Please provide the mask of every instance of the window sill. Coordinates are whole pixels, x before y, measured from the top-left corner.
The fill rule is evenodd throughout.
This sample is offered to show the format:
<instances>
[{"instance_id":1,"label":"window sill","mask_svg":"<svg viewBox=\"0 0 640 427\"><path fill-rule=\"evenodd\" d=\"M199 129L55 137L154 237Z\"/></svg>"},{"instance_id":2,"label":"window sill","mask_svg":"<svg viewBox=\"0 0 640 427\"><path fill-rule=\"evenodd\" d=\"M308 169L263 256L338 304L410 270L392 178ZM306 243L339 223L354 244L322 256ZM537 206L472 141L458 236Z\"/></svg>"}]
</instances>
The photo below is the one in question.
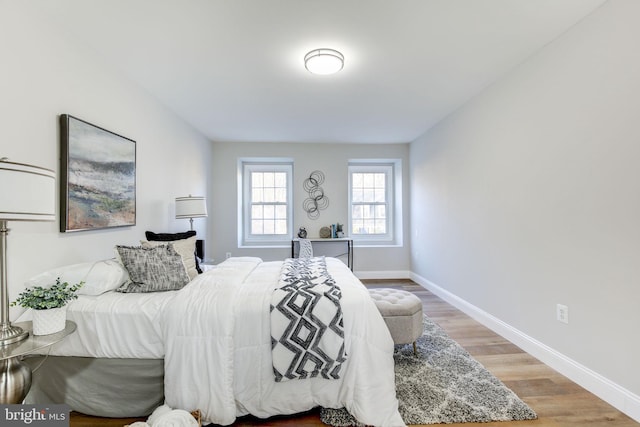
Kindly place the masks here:
<instances>
[{"instance_id":1,"label":"window sill","mask_svg":"<svg viewBox=\"0 0 640 427\"><path fill-rule=\"evenodd\" d=\"M240 244L237 248L244 249L258 249L281 248L286 248L290 249L291 245L290 240L286 242L270 243L258 243L254 244L248 243Z\"/></svg>"},{"instance_id":2,"label":"window sill","mask_svg":"<svg viewBox=\"0 0 640 427\"><path fill-rule=\"evenodd\" d=\"M405 246L403 244L389 243L384 243L376 244L369 242L358 242L354 240L353 246L359 248L400 248Z\"/></svg>"}]
</instances>

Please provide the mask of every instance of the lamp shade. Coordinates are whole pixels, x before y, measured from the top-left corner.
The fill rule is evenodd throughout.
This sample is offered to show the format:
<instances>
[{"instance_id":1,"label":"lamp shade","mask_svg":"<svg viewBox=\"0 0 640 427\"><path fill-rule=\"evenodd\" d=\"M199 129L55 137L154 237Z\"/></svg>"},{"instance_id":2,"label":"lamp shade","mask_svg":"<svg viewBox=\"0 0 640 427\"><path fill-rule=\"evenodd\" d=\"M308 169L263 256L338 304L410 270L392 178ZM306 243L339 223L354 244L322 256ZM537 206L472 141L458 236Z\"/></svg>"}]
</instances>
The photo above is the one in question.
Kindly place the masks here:
<instances>
[{"instance_id":1,"label":"lamp shade","mask_svg":"<svg viewBox=\"0 0 640 427\"><path fill-rule=\"evenodd\" d=\"M176 219L185 218L190 218L207 217L206 199L203 197L199 197L190 196L186 197L179 197L175 199L176 205Z\"/></svg>"},{"instance_id":2,"label":"lamp shade","mask_svg":"<svg viewBox=\"0 0 640 427\"><path fill-rule=\"evenodd\" d=\"M31 165L10 162L5 159L0 159L0 220L37 221L54 221L56 205L55 200L55 171Z\"/></svg>"}]
</instances>

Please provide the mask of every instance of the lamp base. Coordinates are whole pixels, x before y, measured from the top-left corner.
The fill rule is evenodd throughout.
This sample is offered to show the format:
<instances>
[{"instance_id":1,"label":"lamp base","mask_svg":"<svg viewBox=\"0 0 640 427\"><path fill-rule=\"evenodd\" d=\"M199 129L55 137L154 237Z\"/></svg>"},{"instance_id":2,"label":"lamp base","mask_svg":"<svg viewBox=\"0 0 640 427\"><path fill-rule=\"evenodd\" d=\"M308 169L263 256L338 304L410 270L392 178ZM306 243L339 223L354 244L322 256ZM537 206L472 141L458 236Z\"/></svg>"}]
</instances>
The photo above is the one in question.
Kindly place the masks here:
<instances>
[{"instance_id":1,"label":"lamp base","mask_svg":"<svg viewBox=\"0 0 640 427\"><path fill-rule=\"evenodd\" d=\"M17 326L14 326L9 323L0 325L0 347L2 347L18 342L25 340L29 337L29 331L26 331L21 328Z\"/></svg>"},{"instance_id":2,"label":"lamp base","mask_svg":"<svg viewBox=\"0 0 640 427\"><path fill-rule=\"evenodd\" d=\"M30 389L32 381L32 373L31 368L17 357L13 357L0 361L0 372L2 372L2 385L0 388L0 404L19 404L23 402Z\"/></svg>"}]
</instances>

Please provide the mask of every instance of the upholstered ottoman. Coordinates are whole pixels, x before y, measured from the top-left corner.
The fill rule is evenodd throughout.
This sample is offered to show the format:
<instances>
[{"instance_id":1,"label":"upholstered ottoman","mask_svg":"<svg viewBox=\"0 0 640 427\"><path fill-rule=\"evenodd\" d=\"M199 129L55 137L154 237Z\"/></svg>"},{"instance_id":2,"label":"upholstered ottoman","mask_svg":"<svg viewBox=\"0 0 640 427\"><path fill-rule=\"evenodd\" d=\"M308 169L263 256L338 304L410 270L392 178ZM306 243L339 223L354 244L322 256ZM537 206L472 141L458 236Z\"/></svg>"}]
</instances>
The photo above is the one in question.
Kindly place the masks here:
<instances>
[{"instance_id":1,"label":"upholstered ottoman","mask_svg":"<svg viewBox=\"0 0 640 427\"><path fill-rule=\"evenodd\" d=\"M374 288L369 290L370 294L386 323L395 344L404 344L413 343L414 354L416 351L416 339L421 336L423 331L423 320L422 301L415 295L406 291L388 288Z\"/></svg>"}]
</instances>

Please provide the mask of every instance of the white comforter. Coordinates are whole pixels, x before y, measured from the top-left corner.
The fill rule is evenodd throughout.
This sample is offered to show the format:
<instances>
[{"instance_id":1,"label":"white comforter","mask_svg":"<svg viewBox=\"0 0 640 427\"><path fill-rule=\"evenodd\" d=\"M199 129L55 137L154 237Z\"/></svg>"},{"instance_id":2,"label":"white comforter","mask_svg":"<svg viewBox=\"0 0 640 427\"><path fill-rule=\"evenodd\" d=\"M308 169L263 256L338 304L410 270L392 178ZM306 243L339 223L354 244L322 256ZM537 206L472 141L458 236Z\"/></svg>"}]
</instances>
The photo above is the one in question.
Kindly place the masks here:
<instances>
[{"instance_id":1,"label":"white comforter","mask_svg":"<svg viewBox=\"0 0 640 427\"><path fill-rule=\"evenodd\" d=\"M49 354L55 356L110 358L163 359L165 351L159 320L167 306L171 305L174 298L179 291L144 293L121 293L111 291L98 296L81 295L67 305L67 319L73 321L78 325L76 331L50 348L41 349L39 354ZM32 310L28 310L16 320L19 322L32 320Z\"/></svg>"},{"instance_id":2,"label":"white comforter","mask_svg":"<svg viewBox=\"0 0 640 427\"><path fill-rule=\"evenodd\" d=\"M272 291L279 277L281 262L263 262L257 258L233 258L197 278L177 293L160 318L160 327L165 347L165 396L167 406L190 410L201 409L206 421L224 425L232 424L236 417L250 413L259 417L301 412L319 406L334 408L345 407L362 423L378 426L405 426L398 412L395 394L393 343L383 320L364 287L341 261L327 258L329 272L341 287L347 357L340 380L318 378L275 383L271 355L269 304Z\"/></svg>"}]
</instances>

